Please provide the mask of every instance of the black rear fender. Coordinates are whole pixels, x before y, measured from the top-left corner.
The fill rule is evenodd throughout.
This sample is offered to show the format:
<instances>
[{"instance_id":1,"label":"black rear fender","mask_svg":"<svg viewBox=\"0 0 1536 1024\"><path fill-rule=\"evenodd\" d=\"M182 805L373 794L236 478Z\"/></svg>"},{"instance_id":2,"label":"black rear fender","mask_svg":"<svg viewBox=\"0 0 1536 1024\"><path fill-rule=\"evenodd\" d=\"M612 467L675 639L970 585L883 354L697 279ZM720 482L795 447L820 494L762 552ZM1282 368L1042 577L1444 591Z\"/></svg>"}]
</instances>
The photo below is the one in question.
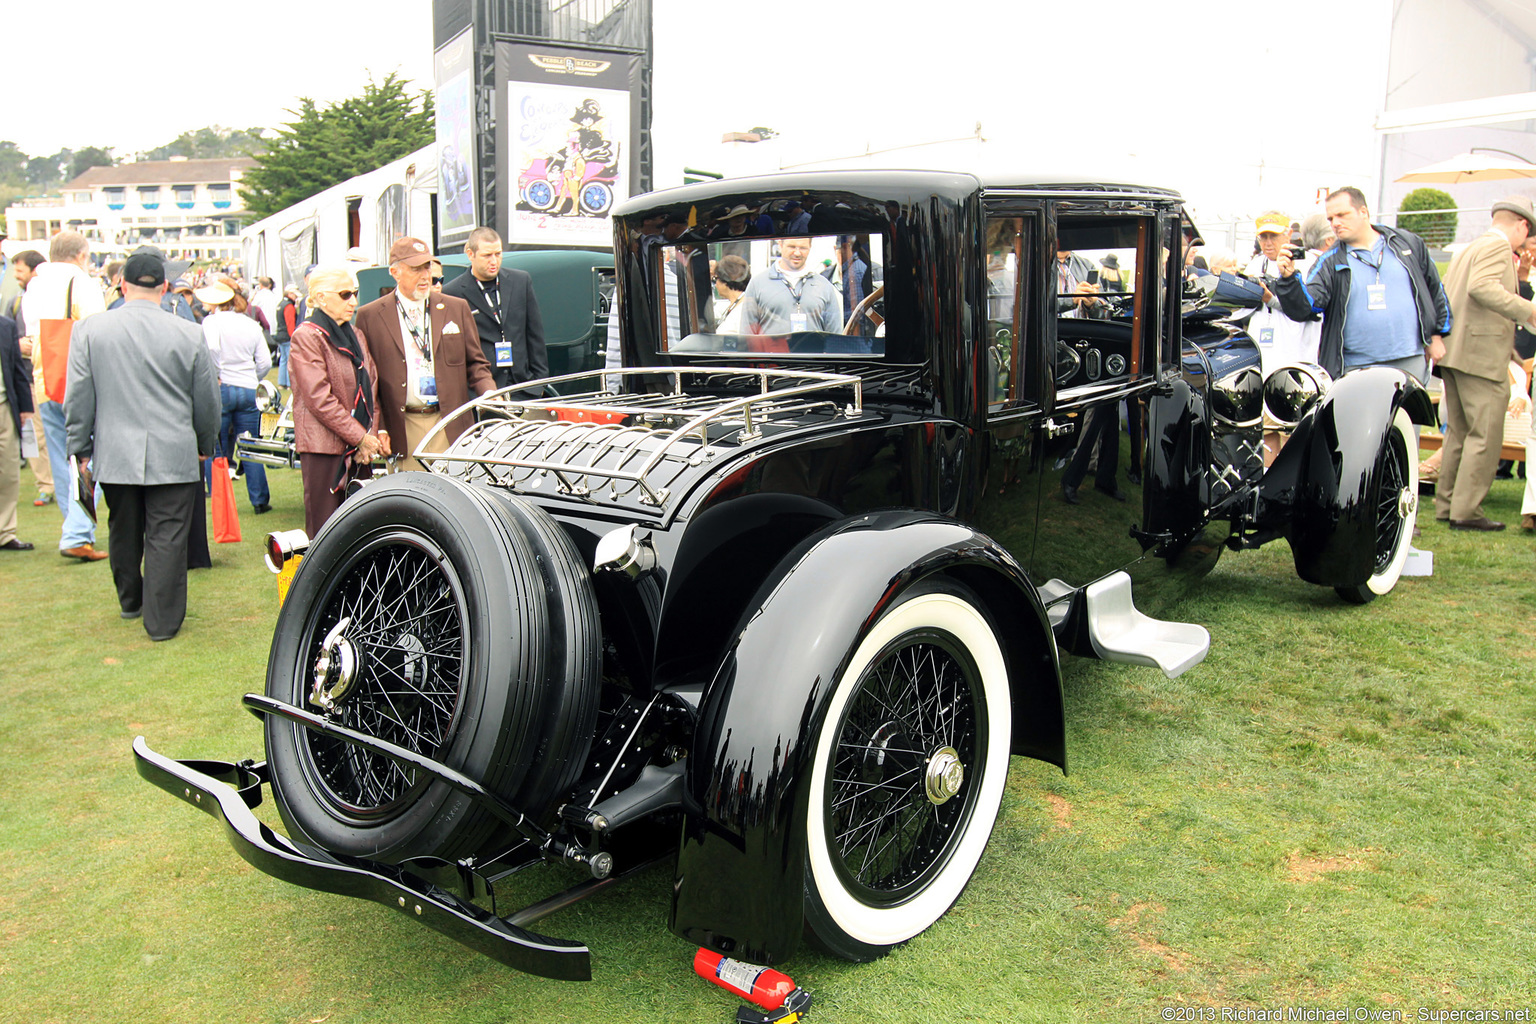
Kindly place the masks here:
<instances>
[{"instance_id":1,"label":"black rear fender","mask_svg":"<svg viewBox=\"0 0 1536 1024\"><path fill-rule=\"evenodd\" d=\"M670 928L689 941L759 963L781 962L796 950L803 926L806 799L811 756L832 686L875 621L912 585L935 574L953 577L980 596L1006 655L1013 705L1012 751L1065 767L1064 716L1057 654L1045 611L1022 569L994 541L959 523L931 513L891 511L846 518L815 532L790 552L757 590L702 700L698 733L690 755Z\"/></svg>"}]
</instances>

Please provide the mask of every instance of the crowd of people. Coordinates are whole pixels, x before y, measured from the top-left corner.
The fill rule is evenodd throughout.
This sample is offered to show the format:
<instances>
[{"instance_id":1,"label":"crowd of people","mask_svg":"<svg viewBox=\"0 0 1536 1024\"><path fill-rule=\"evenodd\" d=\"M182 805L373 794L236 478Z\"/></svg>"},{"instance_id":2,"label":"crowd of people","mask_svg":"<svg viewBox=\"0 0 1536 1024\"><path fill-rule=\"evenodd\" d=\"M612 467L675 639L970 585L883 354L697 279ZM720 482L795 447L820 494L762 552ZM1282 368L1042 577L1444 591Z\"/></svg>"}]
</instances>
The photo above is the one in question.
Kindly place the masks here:
<instances>
[{"instance_id":1,"label":"crowd of people","mask_svg":"<svg viewBox=\"0 0 1536 1024\"><path fill-rule=\"evenodd\" d=\"M235 458L237 437L261 432L256 389L276 365L281 386L290 387L308 533L313 537L344 500L352 482L370 476L379 459L392 457L391 436L410 453L431 435L427 450L442 451L468 423L440 421L474 396L549 375L541 320L528 273L501 266L501 239L484 227L472 233L466 248L471 268L445 290L442 265L422 240L401 237L390 250L388 268L397 288L360 307L355 262L308 268L304 286L277 293L272 280L260 276L249 286L229 267L195 270L153 246L141 246L124 261L93 266L88 238L68 229L52 237L47 252L20 251L0 272L0 552L30 552L36 545L16 535L21 471L29 468L36 486L35 506L56 505L61 516L59 555L82 564L108 560L121 617L141 621L153 641L176 637L186 618L188 569L211 567L205 518L215 457ZM264 514L272 508L265 470L251 459L230 472L244 476L252 513ZM96 508L108 508L109 549L98 547ZM393 469L421 468L409 455L391 459ZM539 387L517 392L536 398Z\"/></svg>"},{"instance_id":2,"label":"crowd of people","mask_svg":"<svg viewBox=\"0 0 1536 1024\"><path fill-rule=\"evenodd\" d=\"M1435 517L1454 530L1499 531L1506 525L1486 516L1483 506L1500 465L1506 415L1530 414L1533 398L1530 370L1536 315L1529 275L1536 253L1536 213L1529 198L1517 195L1493 204L1488 230L1453 255L1443 279L1423 240L1411 232L1374 222L1362 191L1351 187L1328 194L1324 213L1297 225L1279 211L1268 211L1256 218L1256 253L1240 273L1230 252L1187 250L1190 276L1240 274L1262 290L1263 303L1248 317L1249 332L1259 346L1265 371L1290 362L1316 362L1334 376L1363 366L1390 365L1427 384L1438 378L1444 431L1442 449L1426 463L1427 475L1436 483ZM1521 508L1523 530L1536 533L1536 486L1529 479ZM1272 430L1265 435L1267 462L1283 439ZM1527 440L1526 463L1533 457L1536 442Z\"/></svg>"},{"instance_id":3,"label":"crowd of people","mask_svg":"<svg viewBox=\"0 0 1536 1024\"><path fill-rule=\"evenodd\" d=\"M353 263L310 267L303 286L278 290L266 276L247 283L230 267L195 269L150 245L96 269L86 237L68 229L53 236L46 255L31 249L13 256L0 284L0 553L33 550L16 532L22 463L32 470L37 506L56 505L61 516L58 553L81 564L109 560L120 612L158 641L175 637L185 619L187 569L210 566L204 517L213 457L234 455L238 436L261 433L256 388L276 366L279 386L290 388L307 532L314 536L344 500L353 481L370 477L381 458L400 471L421 468L410 452L444 450L469 424L463 417L442 420L474 397L498 389L536 398L540 389L519 387L549 374L541 318L529 274L502 265L502 241L494 229L477 228L465 244L470 269L445 286L442 266L424 241L403 236L391 246L387 266L396 288L362 304ZM1291 362L1316 362L1335 376L1362 366L1390 365L1423 382L1439 377L1445 433L1436 472L1435 516L1456 530L1503 530L1482 508L1499 467L1505 415L1531 409L1530 348L1536 347L1536 310L1529 275L1536 258L1536 211L1524 196L1494 203L1489 230L1454 255L1443 279L1424 242L1413 233L1374 222L1361 191L1346 187L1327 196L1325 212L1298 224L1273 209L1257 217L1255 254L1244 266L1231 253L1189 246L1187 274L1241 277L1263 297L1246 321L1267 370ZM708 319L729 330L751 317L810 322L829 309L822 331L843 330L842 316L874 288L861 238L841 238L833 275L816 273L802 238L788 237L771 268L754 276L742 255L723 251L707 270ZM762 236L751 210L720 209L706 236L727 243ZM252 513L271 509L269 486L260 463L240 463ZM111 549L100 550L92 507L100 499L110 508ZM1536 480L1527 480L1521 526L1536 532ZM782 211L787 227L811 228L815 212L797 204ZM1091 267L1100 288L1113 288L1118 268ZM658 222L654 241L674 241L679 233ZM1071 295L1066 316L1096 296ZM1284 441L1276 430L1266 435L1267 449ZM1069 252L1058 271L1073 275Z\"/></svg>"}]
</instances>

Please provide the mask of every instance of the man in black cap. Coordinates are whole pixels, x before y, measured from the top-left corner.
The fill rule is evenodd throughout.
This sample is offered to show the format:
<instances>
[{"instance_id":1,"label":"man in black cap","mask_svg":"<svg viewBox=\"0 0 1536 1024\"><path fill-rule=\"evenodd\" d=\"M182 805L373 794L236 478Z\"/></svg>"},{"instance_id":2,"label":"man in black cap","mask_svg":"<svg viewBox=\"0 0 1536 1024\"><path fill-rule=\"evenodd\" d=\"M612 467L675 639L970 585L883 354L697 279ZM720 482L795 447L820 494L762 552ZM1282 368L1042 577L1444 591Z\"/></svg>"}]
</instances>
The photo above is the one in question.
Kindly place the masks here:
<instances>
[{"instance_id":1,"label":"man in black cap","mask_svg":"<svg viewBox=\"0 0 1536 1024\"><path fill-rule=\"evenodd\" d=\"M175 261L169 260L163 250L157 246L145 244L135 249L133 255L148 255L160 260L164 267L166 280L172 283L163 296L160 303L163 309L193 323L197 321L193 308L183 293L190 294L191 290L190 285L182 276L191 266L191 261ZM126 300L120 298L112 309Z\"/></svg>"},{"instance_id":2,"label":"man in black cap","mask_svg":"<svg viewBox=\"0 0 1536 1024\"><path fill-rule=\"evenodd\" d=\"M169 640L179 631L186 613L188 542L201 485L199 457L212 454L221 414L221 401L212 354L199 327L164 311L159 304L166 287L165 263L156 255L137 252L126 261L123 283L124 305L81 322L72 334L65 406L68 452L82 461L89 459L110 505L111 563L122 618L141 618L151 640Z\"/></svg>"}]
</instances>

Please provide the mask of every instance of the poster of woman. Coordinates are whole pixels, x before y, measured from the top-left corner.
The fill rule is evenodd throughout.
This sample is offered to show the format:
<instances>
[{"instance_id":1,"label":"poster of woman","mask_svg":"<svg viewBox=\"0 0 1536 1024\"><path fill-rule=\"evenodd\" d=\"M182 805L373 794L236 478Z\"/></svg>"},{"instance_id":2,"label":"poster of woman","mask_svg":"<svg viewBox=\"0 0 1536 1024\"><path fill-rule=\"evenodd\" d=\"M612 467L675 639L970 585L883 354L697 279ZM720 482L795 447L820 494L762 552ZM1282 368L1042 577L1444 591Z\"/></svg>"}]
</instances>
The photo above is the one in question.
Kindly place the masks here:
<instances>
[{"instance_id":1,"label":"poster of woman","mask_svg":"<svg viewBox=\"0 0 1536 1024\"><path fill-rule=\"evenodd\" d=\"M511 220L511 236L519 242L550 244L608 245L612 239L607 215L616 198L629 194L623 145L629 134L629 94L619 91L531 82L508 82L513 119L509 131L508 180L518 182Z\"/></svg>"}]
</instances>

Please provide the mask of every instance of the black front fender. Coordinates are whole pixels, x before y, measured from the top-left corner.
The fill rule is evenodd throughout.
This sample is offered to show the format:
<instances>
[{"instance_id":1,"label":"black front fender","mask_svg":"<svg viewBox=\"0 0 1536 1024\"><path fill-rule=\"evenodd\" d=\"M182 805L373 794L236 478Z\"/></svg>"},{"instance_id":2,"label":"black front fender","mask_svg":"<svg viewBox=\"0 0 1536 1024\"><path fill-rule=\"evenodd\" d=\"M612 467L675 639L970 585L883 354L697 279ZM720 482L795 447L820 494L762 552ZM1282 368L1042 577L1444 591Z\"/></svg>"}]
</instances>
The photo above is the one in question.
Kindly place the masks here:
<instances>
[{"instance_id":1,"label":"black front fender","mask_svg":"<svg viewBox=\"0 0 1536 1024\"><path fill-rule=\"evenodd\" d=\"M1358 586L1371 577L1375 555L1376 513L1369 500L1378 456L1399 408L1416 424L1429 425L1436 422L1428 394L1411 376L1389 367L1379 366L1352 371L1340 378L1299 425L1263 479L1262 492L1267 518L1281 524L1281 531L1291 545L1297 574L1305 581L1326 586Z\"/></svg>"},{"instance_id":2,"label":"black front fender","mask_svg":"<svg viewBox=\"0 0 1536 1024\"><path fill-rule=\"evenodd\" d=\"M759 963L781 962L796 950L803 926L805 822L810 759L832 687L865 634L910 585L933 574L949 574L976 592L997 624L1008 662L1013 704L1013 751L1065 767L1064 719L1057 653L1044 609L1021 567L994 541L953 520L927 513L892 511L843 519L816 532L790 552L759 589L702 700L697 738L690 755L670 928L691 942Z\"/></svg>"}]
</instances>

